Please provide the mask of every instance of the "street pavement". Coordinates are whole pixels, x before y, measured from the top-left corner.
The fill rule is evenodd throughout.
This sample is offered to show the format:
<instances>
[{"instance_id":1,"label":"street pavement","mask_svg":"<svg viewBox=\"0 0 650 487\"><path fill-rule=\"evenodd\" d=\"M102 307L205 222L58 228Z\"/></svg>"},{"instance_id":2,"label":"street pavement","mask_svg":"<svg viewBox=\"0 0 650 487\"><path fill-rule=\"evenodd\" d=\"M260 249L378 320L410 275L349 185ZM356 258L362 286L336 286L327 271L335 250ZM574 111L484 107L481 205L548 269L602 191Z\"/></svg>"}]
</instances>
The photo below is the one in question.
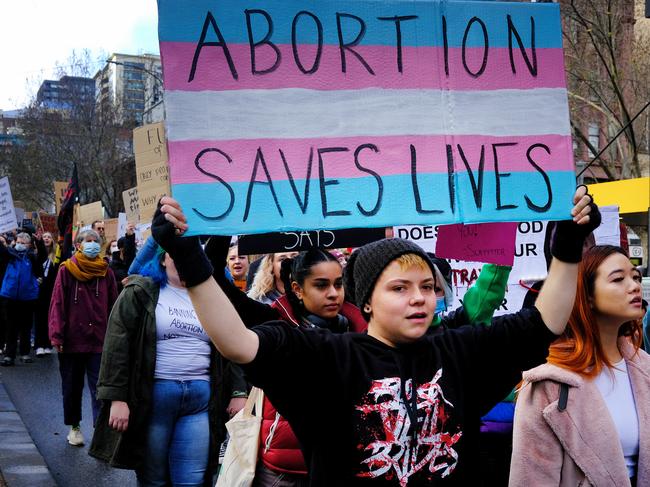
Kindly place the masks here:
<instances>
[{"instance_id":1,"label":"street pavement","mask_svg":"<svg viewBox=\"0 0 650 487\"><path fill-rule=\"evenodd\" d=\"M88 389L84 389L83 404L83 416L81 427L86 443L83 447L75 447L68 445L66 438L69 428L63 424L63 413L60 378L56 353L42 358L34 358L34 364L23 364L18 360L14 367L0 367L0 383L2 383L41 455L43 456L53 478L59 487L107 487L111 486L128 487L136 486L135 474L131 471L114 469L102 462L90 457L87 453L92 435L92 414ZM6 476L8 487L12 487Z\"/></svg>"}]
</instances>

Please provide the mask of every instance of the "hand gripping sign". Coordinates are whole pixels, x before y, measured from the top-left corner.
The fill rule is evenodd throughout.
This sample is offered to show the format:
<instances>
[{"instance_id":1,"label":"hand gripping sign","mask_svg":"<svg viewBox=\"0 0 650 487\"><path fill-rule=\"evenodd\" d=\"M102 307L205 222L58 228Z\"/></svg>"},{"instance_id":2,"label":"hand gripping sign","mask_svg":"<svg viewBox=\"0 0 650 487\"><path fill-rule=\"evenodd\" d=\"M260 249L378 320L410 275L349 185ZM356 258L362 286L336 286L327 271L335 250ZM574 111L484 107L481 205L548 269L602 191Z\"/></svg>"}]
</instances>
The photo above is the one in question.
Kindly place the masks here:
<instances>
[{"instance_id":1,"label":"hand gripping sign","mask_svg":"<svg viewBox=\"0 0 650 487\"><path fill-rule=\"evenodd\" d=\"M568 218L575 183L558 4L378 0L305 2L298 0L195 0L191 1L159 0L159 32L165 84L166 121L172 191L187 213L191 234L240 234L298 230L384 227L402 224L443 224Z\"/></svg>"}]
</instances>

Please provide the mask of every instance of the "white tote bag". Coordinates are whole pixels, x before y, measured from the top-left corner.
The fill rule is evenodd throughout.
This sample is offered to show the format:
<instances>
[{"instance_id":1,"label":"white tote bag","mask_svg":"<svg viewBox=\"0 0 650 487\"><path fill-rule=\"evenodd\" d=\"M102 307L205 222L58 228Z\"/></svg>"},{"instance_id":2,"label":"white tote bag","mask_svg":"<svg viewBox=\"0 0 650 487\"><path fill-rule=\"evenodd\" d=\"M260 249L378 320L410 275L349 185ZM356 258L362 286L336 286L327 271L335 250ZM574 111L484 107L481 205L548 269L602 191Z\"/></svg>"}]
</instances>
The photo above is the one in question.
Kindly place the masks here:
<instances>
[{"instance_id":1,"label":"white tote bag","mask_svg":"<svg viewBox=\"0 0 650 487\"><path fill-rule=\"evenodd\" d=\"M251 487L254 479L258 456L259 439L262 417L262 411L264 395L263 391L254 386L251 390L245 405L226 425L229 435L229 439L217 481L215 487Z\"/></svg>"}]
</instances>

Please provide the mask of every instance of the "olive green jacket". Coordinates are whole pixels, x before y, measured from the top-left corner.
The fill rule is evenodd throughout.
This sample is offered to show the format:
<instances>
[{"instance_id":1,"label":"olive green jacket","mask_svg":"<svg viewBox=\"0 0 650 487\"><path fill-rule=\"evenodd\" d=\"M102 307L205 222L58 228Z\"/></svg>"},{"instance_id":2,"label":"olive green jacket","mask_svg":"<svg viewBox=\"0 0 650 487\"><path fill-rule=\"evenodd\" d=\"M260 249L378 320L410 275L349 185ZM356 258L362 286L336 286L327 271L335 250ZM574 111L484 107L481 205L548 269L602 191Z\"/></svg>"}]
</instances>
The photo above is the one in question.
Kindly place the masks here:
<instances>
[{"instance_id":1,"label":"olive green jacket","mask_svg":"<svg viewBox=\"0 0 650 487\"><path fill-rule=\"evenodd\" d=\"M105 461L118 468L137 469L142 463L145 453L145 441L150 413L154 378L157 340L155 314L160 288L151 279L133 274L115 304L110 316L104 345L97 389L97 398L103 401L89 452L90 455ZM208 475L216 467L218 460L218 448L225 435L226 408L231 395L220 391L229 391L232 386L224 377L233 377L228 371L229 363L224 360L211 345L211 395L209 405L210 429L210 450ZM125 401L129 405L130 413L127 431L120 433L108 426L110 407L113 400Z\"/></svg>"}]
</instances>

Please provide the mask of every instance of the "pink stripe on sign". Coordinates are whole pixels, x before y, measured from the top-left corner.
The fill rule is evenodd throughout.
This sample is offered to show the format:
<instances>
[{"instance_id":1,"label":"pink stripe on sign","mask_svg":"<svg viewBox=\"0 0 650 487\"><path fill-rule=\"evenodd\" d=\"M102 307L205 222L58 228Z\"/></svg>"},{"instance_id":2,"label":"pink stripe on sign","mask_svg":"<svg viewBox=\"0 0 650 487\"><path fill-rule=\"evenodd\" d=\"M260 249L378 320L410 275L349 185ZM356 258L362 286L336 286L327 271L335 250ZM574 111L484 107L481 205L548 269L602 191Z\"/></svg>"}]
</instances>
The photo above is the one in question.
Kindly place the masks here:
<instances>
[{"instance_id":1,"label":"pink stripe on sign","mask_svg":"<svg viewBox=\"0 0 650 487\"><path fill-rule=\"evenodd\" d=\"M177 42L161 42L160 47L165 63L165 89L187 91L256 89L300 88L320 90L353 90L374 87L397 89L428 89L475 90L552 88L566 87L563 68L563 53L561 49L537 49L537 76L532 76L519 50L513 52L517 74L513 74L510 65L509 49L491 47L483 73L474 78L467 70L477 74L482 66L484 53L482 48L466 48L465 69L461 48L449 48L449 78L444 73L444 50L439 47L402 47L402 74L398 70L396 47L387 46L358 46L354 48L374 71L373 76L352 53L346 54L347 72L342 74L341 56L338 46L328 45L323 46L318 70L312 74L303 74L296 63L291 45L278 45L282 58L276 70L269 74L255 75L251 73L250 50L248 45L234 44L228 46L238 77L234 79L221 47L204 47L198 60L193 81L188 82L196 44ZM259 46L256 52L256 64L258 71L270 68L276 60L276 53L269 46ZM303 69L312 69L317 49L316 45L300 45L298 50Z\"/></svg>"},{"instance_id":2,"label":"pink stripe on sign","mask_svg":"<svg viewBox=\"0 0 650 487\"><path fill-rule=\"evenodd\" d=\"M571 140L569 136L550 135L517 137L494 137L465 135L452 137L438 136L409 136L357 137L330 139L319 139L315 147L310 139L279 139L211 141L186 141L168 142L170 161L171 181L175 184L216 182L213 175L230 182L250 182L256 159L261 156L273 181L288 180L288 171L294 180L307 179L311 154L311 178L319 177L319 148L326 178L348 178L367 177L372 174L355 166L355 152L359 166L382 176L411 174L411 144L415 149L418 173L447 173L447 144L451 144L456 173L466 172L463 156L475 174L481 158L482 147L484 155L484 172L494 171L494 144L516 144L496 146L499 172L536 172L534 166L528 161L527 153L534 144L542 144L550 149L550 156L544 147L538 146L530 150L530 158L546 172L573 170L573 161L554 157L553 154L570 154ZM266 177L263 166L258 164L256 180L265 181ZM198 158L199 171L195 162Z\"/></svg>"}]
</instances>

